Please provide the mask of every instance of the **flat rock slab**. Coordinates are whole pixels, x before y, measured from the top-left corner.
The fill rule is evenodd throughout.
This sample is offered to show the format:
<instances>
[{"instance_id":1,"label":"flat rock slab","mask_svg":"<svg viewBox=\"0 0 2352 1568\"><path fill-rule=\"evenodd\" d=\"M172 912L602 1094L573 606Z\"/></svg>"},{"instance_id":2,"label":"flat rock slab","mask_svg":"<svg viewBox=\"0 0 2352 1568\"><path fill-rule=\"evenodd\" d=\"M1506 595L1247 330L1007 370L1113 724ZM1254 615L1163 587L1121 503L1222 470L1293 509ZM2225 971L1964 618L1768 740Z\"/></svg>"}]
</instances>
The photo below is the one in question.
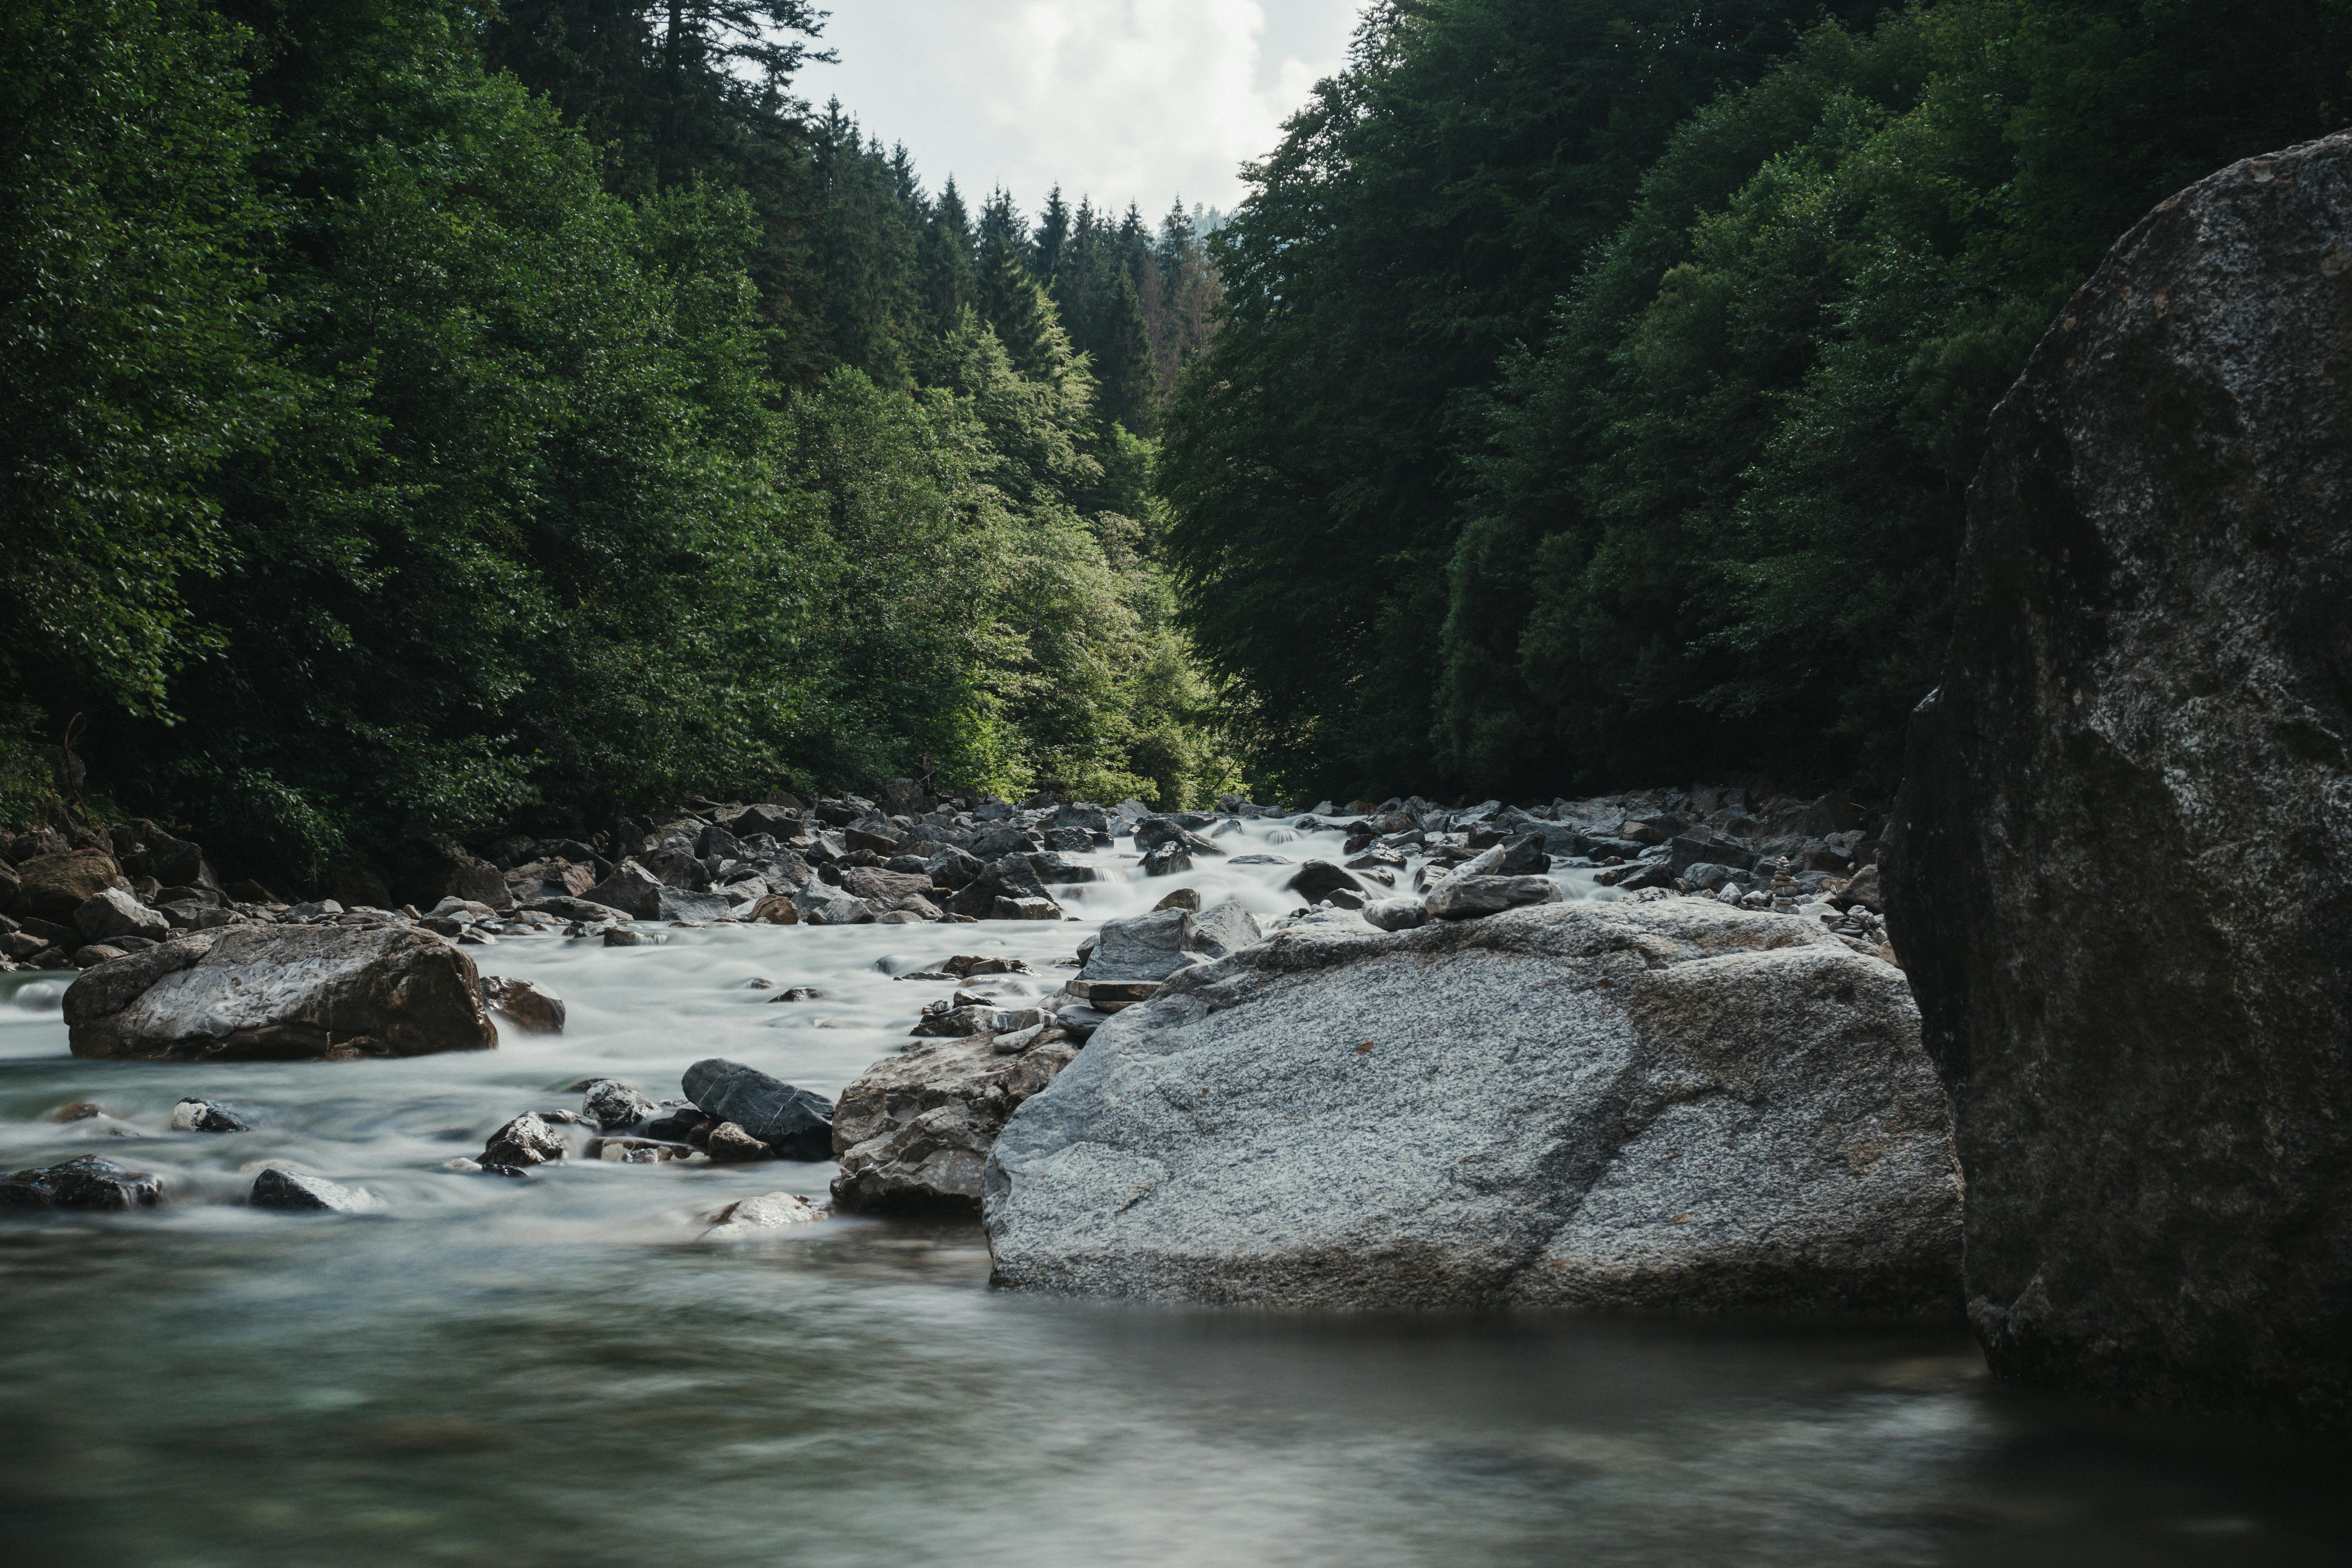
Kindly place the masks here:
<instances>
[{"instance_id":1,"label":"flat rock slab","mask_svg":"<svg viewBox=\"0 0 2352 1568\"><path fill-rule=\"evenodd\" d=\"M351 1059L493 1048L498 1037L482 1005L476 965L462 951L426 932L401 928L235 927L191 934L89 968L69 987L63 1003L73 1055L95 1058L215 1060Z\"/></svg>"},{"instance_id":2,"label":"flat rock slab","mask_svg":"<svg viewBox=\"0 0 2352 1568\"><path fill-rule=\"evenodd\" d=\"M1013 1286L1137 1297L1328 1308L1558 1303L1591 1307L1954 1312L1959 1304L1959 1184L1941 1091L1903 976L1802 921L1675 898L1643 904L1558 903L1388 934L1362 926L1299 927L1213 963L1179 972L1154 998L1102 1024L1076 1061L1010 1118L986 1166L984 1211L999 1279Z\"/></svg>"}]
</instances>

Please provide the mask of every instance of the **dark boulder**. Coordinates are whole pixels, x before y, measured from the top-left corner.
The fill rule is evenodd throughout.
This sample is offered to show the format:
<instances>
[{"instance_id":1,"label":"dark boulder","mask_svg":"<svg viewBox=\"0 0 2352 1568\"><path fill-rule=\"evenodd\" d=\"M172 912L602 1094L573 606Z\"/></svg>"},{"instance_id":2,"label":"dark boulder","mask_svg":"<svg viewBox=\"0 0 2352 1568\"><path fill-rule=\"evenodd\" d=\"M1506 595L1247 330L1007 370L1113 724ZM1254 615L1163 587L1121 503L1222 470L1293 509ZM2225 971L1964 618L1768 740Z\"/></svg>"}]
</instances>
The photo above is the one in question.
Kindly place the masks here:
<instances>
[{"instance_id":1,"label":"dark boulder","mask_svg":"<svg viewBox=\"0 0 2352 1568\"><path fill-rule=\"evenodd\" d=\"M732 1123L784 1159L824 1160L832 1157L832 1101L788 1084L757 1069L720 1058L707 1058L691 1065L683 1077L683 1091L697 1108L712 1119Z\"/></svg>"},{"instance_id":2,"label":"dark boulder","mask_svg":"<svg viewBox=\"0 0 2352 1568\"><path fill-rule=\"evenodd\" d=\"M1995 414L1970 504L1944 683L1913 717L1904 788L1882 855L1890 924L1954 1105L1966 1199L1968 1310L1996 1373L2015 1381L2319 1427L2352 1426L2352 415L2344 345L2352 344L2352 137L2341 135L2233 165L2168 199L2121 239L2070 302Z\"/></svg>"},{"instance_id":3,"label":"dark boulder","mask_svg":"<svg viewBox=\"0 0 2352 1568\"><path fill-rule=\"evenodd\" d=\"M1339 867L1320 859L1311 859L1304 863L1286 885L1286 889L1311 904L1320 901L1335 890L1344 889L1362 894L1365 887L1359 879Z\"/></svg>"},{"instance_id":4,"label":"dark boulder","mask_svg":"<svg viewBox=\"0 0 2352 1568\"><path fill-rule=\"evenodd\" d=\"M95 1156L84 1156L46 1168L19 1171L0 1181L0 1209L56 1209L116 1211L160 1206L163 1198L163 1183L158 1174L130 1172L120 1165Z\"/></svg>"}]
</instances>

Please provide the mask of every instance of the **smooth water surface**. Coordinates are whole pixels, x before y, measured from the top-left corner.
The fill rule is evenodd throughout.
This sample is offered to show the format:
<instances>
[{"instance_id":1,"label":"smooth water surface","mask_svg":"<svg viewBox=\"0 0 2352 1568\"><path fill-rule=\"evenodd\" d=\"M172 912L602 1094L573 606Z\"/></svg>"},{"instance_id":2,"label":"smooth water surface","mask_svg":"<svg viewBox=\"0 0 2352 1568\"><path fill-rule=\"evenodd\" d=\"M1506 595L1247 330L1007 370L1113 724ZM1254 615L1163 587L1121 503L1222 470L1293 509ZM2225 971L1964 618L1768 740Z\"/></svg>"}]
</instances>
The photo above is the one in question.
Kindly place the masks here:
<instances>
[{"instance_id":1,"label":"smooth water surface","mask_svg":"<svg viewBox=\"0 0 2352 1568\"><path fill-rule=\"evenodd\" d=\"M1550 1314L1347 1316L1167 1309L1041 1299L992 1289L978 1227L836 1218L749 1244L701 1240L702 1215L736 1196L782 1189L822 1197L834 1167L567 1164L520 1183L443 1170L515 1112L577 1105L566 1084L605 1074L670 1098L689 1061L724 1055L831 1095L898 1044L939 984L889 978L958 952L1017 953L1040 972L999 992L1050 992L1085 931L1184 884L1278 914L1286 868L1219 864L1169 881L1130 880L1132 858L1092 856L1114 880L1059 890L1086 924L678 930L658 949L520 937L472 951L485 972L539 980L567 999L570 1028L553 1039L507 1032L499 1051L394 1062L199 1066L75 1062L47 981L0 994L0 1171L93 1152L171 1176L176 1202L162 1214L0 1220L0 1561L74 1568L346 1564L1341 1564L2294 1563L2345 1561L2344 1450L2001 1394L1958 1327L1597 1320ZM254 1168L276 1161L368 1187L388 1202L379 1216L294 1216L243 1207ZM260 1124L244 1135L172 1134L169 1108L189 1093L230 1102ZM1337 838L1254 823L1229 849L1337 858ZM42 1120L76 1099L98 1100L143 1135ZM816 1002L773 1003L753 978L822 988Z\"/></svg>"}]
</instances>

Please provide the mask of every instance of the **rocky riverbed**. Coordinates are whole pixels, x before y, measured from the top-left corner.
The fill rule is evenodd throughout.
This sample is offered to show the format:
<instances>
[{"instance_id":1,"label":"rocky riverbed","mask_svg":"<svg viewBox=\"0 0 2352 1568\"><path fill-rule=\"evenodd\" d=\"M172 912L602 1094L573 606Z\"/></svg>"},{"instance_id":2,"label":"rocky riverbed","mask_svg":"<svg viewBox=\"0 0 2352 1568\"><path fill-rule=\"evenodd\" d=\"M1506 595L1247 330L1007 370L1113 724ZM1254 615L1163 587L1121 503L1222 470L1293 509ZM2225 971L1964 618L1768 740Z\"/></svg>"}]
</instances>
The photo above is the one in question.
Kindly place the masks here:
<instances>
[{"instance_id":1,"label":"rocky riverbed","mask_svg":"<svg viewBox=\"0 0 2352 1568\"><path fill-rule=\"evenodd\" d=\"M1801 1332L1742 1320L1635 1323L1585 1317L1197 1314L997 1289L976 1221L838 1205L835 1161L715 1155L718 1117L685 1100L698 1063L729 1061L833 1102L839 1127L890 1109L857 1081L934 1050L1016 1064L1041 1047L1045 1012L1102 1029L1079 952L1108 988L1236 933L1231 903L1260 928L1384 940L1366 916L1441 867L1525 842L1523 825L1441 826L1438 844L1381 846L1402 863L1349 868L1352 816L1234 816L1181 828L1226 850L1151 877L1133 839L1057 852L1096 878L1052 885L1064 919L765 923L519 918L528 910L361 914L369 929L420 931L505 984L484 1012L496 1048L322 1059L73 1057L60 1005L68 974L11 975L0 1005L0 1171L46 1171L89 1155L152 1182L153 1205L22 1211L0 1223L0 1406L21 1442L0 1483L18 1543L42 1560L111 1564L179 1561L199 1538L245 1563L308 1563L324 1547L363 1560L736 1557L786 1542L808 1562L1420 1562L1516 1563L1569 1549L1600 1563L1930 1561L1958 1548L2025 1557L2093 1542L2142 1560L2284 1561L2336 1540L2303 1459L2155 1429L2122 1451L2090 1415L2012 1404L1987 1386L1962 1331L1832 1319ZM1643 910L1688 896L1601 887L1604 873L1669 860L1689 821L1632 854L1573 854L1537 873L1566 904ZM1828 899L1792 900L1795 911L1726 914L1803 928L1895 980ZM1361 911L1290 889L1313 860L1369 884ZM346 915L247 901L245 925L343 929ZM552 1153L513 1176L478 1167L497 1143ZM709 1106L773 1129L698 1079Z\"/></svg>"}]
</instances>

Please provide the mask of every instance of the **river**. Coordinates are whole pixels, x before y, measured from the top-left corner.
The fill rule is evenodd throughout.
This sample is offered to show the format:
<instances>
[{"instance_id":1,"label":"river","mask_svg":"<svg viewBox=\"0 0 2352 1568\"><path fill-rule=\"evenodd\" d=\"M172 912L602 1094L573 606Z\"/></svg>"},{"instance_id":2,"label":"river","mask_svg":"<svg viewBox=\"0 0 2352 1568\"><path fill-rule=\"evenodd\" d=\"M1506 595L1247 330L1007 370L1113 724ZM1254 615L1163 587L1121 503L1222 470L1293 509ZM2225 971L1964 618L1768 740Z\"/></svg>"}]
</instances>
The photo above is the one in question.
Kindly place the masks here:
<instances>
[{"instance_id":1,"label":"river","mask_svg":"<svg viewBox=\"0 0 2352 1568\"><path fill-rule=\"evenodd\" d=\"M722 1055L830 1095L898 1045L940 985L890 978L961 952L1024 957L1042 994L1086 932L1183 884L1278 914L1283 868L1210 863L1173 882L1135 879L1133 859L1100 853L1109 880L1062 890L1082 923L675 930L659 948L516 937L472 952L485 972L539 981L569 1004L563 1036L505 1035L499 1051L367 1063L206 1066L81 1062L68 1056L54 978L0 989L0 1171L96 1152L171 1177L176 1201L161 1214L0 1219L0 1558L31 1568L310 1568L314 1565L974 1564L2001 1564L2342 1563L2348 1552L2344 1449L1996 1390L1960 1325L1620 1320L1532 1313L1338 1316L1064 1301L992 1289L978 1226L835 1218L752 1243L704 1241L700 1215L738 1196L783 1189L822 1198L834 1167L567 1164L524 1182L446 1171L513 1113L578 1104L565 1086L601 1074L673 1098L688 1062ZM385 1199L376 1216L292 1216L243 1206L255 1167L288 1161ZM241 1135L173 1134L169 1111L186 1094L222 1100L258 1123ZM1337 842L1259 822L1223 844L1236 851L1336 858ZM140 1138L44 1119L80 1098L121 1114ZM817 1000L780 1004L753 980L819 988Z\"/></svg>"}]
</instances>

